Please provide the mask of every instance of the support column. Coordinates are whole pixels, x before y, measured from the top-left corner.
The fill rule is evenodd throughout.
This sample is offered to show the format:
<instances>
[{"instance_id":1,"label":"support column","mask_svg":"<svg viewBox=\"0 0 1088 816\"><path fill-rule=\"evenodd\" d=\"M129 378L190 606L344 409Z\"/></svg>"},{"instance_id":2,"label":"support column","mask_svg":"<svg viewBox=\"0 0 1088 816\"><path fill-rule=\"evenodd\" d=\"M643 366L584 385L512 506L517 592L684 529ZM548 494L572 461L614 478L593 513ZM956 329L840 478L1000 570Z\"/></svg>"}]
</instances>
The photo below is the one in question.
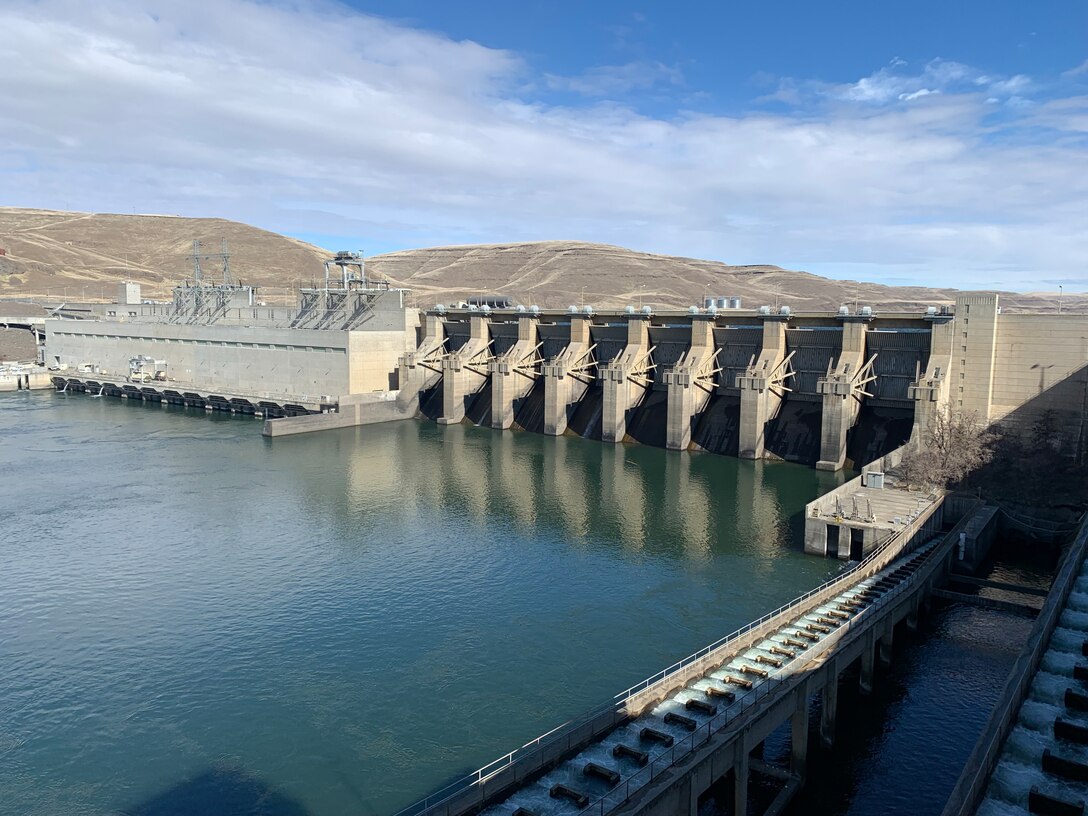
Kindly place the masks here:
<instances>
[{"instance_id":1,"label":"support column","mask_svg":"<svg viewBox=\"0 0 1088 816\"><path fill-rule=\"evenodd\" d=\"M806 777L809 718L809 696L807 692L807 682L798 691L798 695L796 708L791 718L791 758L790 767L791 773L803 781Z\"/></svg>"},{"instance_id":2,"label":"support column","mask_svg":"<svg viewBox=\"0 0 1088 816\"><path fill-rule=\"evenodd\" d=\"M917 592L912 595L910 611L905 619L906 624L909 630L916 631L918 627L919 619L919 611L921 603L921 594Z\"/></svg>"},{"instance_id":3,"label":"support column","mask_svg":"<svg viewBox=\"0 0 1088 816\"><path fill-rule=\"evenodd\" d=\"M888 629L879 642L879 654L880 664L886 667L890 665L892 660L892 652L894 632L894 627L889 624Z\"/></svg>"},{"instance_id":4,"label":"support column","mask_svg":"<svg viewBox=\"0 0 1088 816\"><path fill-rule=\"evenodd\" d=\"M664 381L667 386L667 432L666 447L671 450L686 450L691 444L693 417L704 409L716 387L715 355L716 350L713 332L715 317L709 314L701 314L692 316L692 336L690 348L673 367L664 373Z\"/></svg>"},{"instance_id":5,"label":"support column","mask_svg":"<svg viewBox=\"0 0 1088 816\"><path fill-rule=\"evenodd\" d=\"M438 420L438 424L457 424L464 420L466 412L465 399L480 390L487 383L486 356L490 340L486 315L473 314L470 318L470 338L461 348L444 356L442 360L443 382L443 414Z\"/></svg>"},{"instance_id":6,"label":"support column","mask_svg":"<svg viewBox=\"0 0 1088 816\"><path fill-rule=\"evenodd\" d=\"M508 430L514 423L514 401L525 397L532 388L537 375L538 357L538 316L523 314L518 317L518 340L512 348L500 357L493 358L487 363L492 385L492 429Z\"/></svg>"},{"instance_id":7,"label":"support column","mask_svg":"<svg viewBox=\"0 0 1088 816\"><path fill-rule=\"evenodd\" d=\"M785 330L789 319L788 315L764 315L762 350L757 361L748 367L744 374L736 376L736 387L740 389L739 458L760 459L764 456L766 423L778 415L785 394L784 381L787 376L786 334Z\"/></svg>"},{"instance_id":8,"label":"support column","mask_svg":"<svg viewBox=\"0 0 1088 816\"><path fill-rule=\"evenodd\" d=\"M821 452L816 468L821 470L836 471L845 466L847 433L856 423L864 396L869 396L866 387L875 377L871 372L873 358L865 363L867 323L872 320L872 315L840 315L839 319L842 324L842 348L837 362L817 384L817 391L822 395Z\"/></svg>"},{"instance_id":9,"label":"support column","mask_svg":"<svg viewBox=\"0 0 1088 816\"><path fill-rule=\"evenodd\" d=\"M835 664L831 663L828 667L828 677L822 692L822 705L820 729L821 744L826 748L832 747L834 743L834 735L837 712L838 688L838 672Z\"/></svg>"},{"instance_id":10,"label":"support column","mask_svg":"<svg viewBox=\"0 0 1088 816\"><path fill-rule=\"evenodd\" d=\"M733 812L734 816L747 816L748 787L749 777L749 752L745 741L743 737L737 741L737 756L734 763L734 803Z\"/></svg>"},{"instance_id":11,"label":"support column","mask_svg":"<svg viewBox=\"0 0 1088 816\"><path fill-rule=\"evenodd\" d=\"M866 638L866 640L861 657L861 669L859 683L860 690L863 695L867 695L871 694L873 687L875 660L875 650L876 646L874 636L871 629Z\"/></svg>"},{"instance_id":12,"label":"support column","mask_svg":"<svg viewBox=\"0 0 1088 816\"><path fill-rule=\"evenodd\" d=\"M628 315L628 336L626 348L614 361L601 369L603 383L602 440L606 442L622 442L626 434L626 414L646 392L648 387L634 380L645 375L648 369L649 341L648 328L651 316L644 314Z\"/></svg>"},{"instance_id":13,"label":"support column","mask_svg":"<svg viewBox=\"0 0 1088 816\"><path fill-rule=\"evenodd\" d=\"M592 359L590 327L591 316L583 314L571 314L570 343L561 353L541 366L545 390L544 433L555 436L562 435L566 430L571 408L583 397L595 374Z\"/></svg>"},{"instance_id":14,"label":"support column","mask_svg":"<svg viewBox=\"0 0 1088 816\"><path fill-rule=\"evenodd\" d=\"M914 401L914 421L910 443L915 450L925 444L933 427L937 413L948 406L950 398L950 386L953 358L952 354L955 337L955 324L951 315L930 314L925 317L930 324L930 354L926 370L908 387L908 397Z\"/></svg>"},{"instance_id":15,"label":"support column","mask_svg":"<svg viewBox=\"0 0 1088 816\"><path fill-rule=\"evenodd\" d=\"M445 322L438 312L426 312L423 317L424 337L415 351L407 352L398 359L398 391L397 402L402 411L414 413L418 409L420 392L427 386L427 380L436 374L441 364L440 356L445 342Z\"/></svg>"}]
</instances>

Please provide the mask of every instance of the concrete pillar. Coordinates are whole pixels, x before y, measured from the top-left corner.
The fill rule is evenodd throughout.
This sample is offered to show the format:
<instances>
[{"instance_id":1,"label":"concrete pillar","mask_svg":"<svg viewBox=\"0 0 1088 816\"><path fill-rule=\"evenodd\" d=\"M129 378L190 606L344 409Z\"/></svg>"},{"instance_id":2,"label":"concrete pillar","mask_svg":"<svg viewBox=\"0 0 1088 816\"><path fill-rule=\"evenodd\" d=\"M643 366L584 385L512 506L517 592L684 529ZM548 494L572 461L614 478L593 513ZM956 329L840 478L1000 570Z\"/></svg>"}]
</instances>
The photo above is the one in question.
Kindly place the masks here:
<instances>
[{"instance_id":1,"label":"concrete pillar","mask_svg":"<svg viewBox=\"0 0 1088 816\"><path fill-rule=\"evenodd\" d=\"M796 708L791 718L791 757L790 768L792 774L802 780L806 777L809 720L809 698L806 682L799 691Z\"/></svg>"},{"instance_id":2,"label":"concrete pillar","mask_svg":"<svg viewBox=\"0 0 1088 816\"><path fill-rule=\"evenodd\" d=\"M528 394L536 380L532 375L521 368L534 353L538 344L538 327L539 319L534 315L519 315L518 322L519 333L517 342L507 353L488 362L488 369L492 383L492 428L501 430L510 429L514 420L514 402Z\"/></svg>"},{"instance_id":3,"label":"concrete pillar","mask_svg":"<svg viewBox=\"0 0 1088 816\"><path fill-rule=\"evenodd\" d=\"M566 430L570 408L580 400L589 386L589 374L575 376L571 369L584 364L591 345L590 327L592 319L587 315L571 315L571 338L567 348L553 359L541 365L545 392L544 433L555 436L562 435Z\"/></svg>"},{"instance_id":4,"label":"concrete pillar","mask_svg":"<svg viewBox=\"0 0 1088 816\"><path fill-rule=\"evenodd\" d=\"M465 419L465 403L467 398L478 391L486 384L487 376L481 369L486 363L484 356L489 342L488 318L483 315L473 314L470 318L470 338L461 348L444 356L442 361L443 383L443 414L438 420L438 424L457 424Z\"/></svg>"},{"instance_id":5,"label":"concrete pillar","mask_svg":"<svg viewBox=\"0 0 1088 816\"><path fill-rule=\"evenodd\" d=\"M749 777L749 752L745 741L742 737L737 743L737 754L734 764L734 801L733 812L734 816L747 816L748 787Z\"/></svg>"},{"instance_id":6,"label":"concrete pillar","mask_svg":"<svg viewBox=\"0 0 1088 816\"><path fill-rule=\"evenodd\" d=\"M905 623L910 631L917 631L919 619L920 597L920 593L914 593L911 599L911 609L905 619Z\"/></svg>"},{"instance_id":7,"label":"concrete pillar","mask_svg":"<svg viewBox=\"0 0 1088 816\"><path fill-rule=\"evenodd\" d=\"M426 386L427 380L436 372L422 363L432 356L437 361L437 356L445 340L445 322L438 313L426 313L423 318L424 335L416 351L407 352L398 358L398 406L404 411L413 412L418 408L419 394Z\"/></svg>"},{"instance_id":8,"label":"concrete pillar","mask_svg":"<svg viewBox=\"0 0 1088 816\"><path fill-rule=\"evenodd\" d=\"M739 431L739 458L760 459L764 456L766 423L777 416L783 399L782 394L773 388L781 373L779 369L786 356L786 327L789 317L771 314L763 317L763 334L762 349L758 360L735 380L741 396Z\"/></svg>"},{"instance_id":9,"label":"concrete pillar","mask_svg":"<svg viewBox=\"0 0 1088 816\"><path fill-rule=\"evenodd\" d=\"M713 331L715 319L713 315L695 315L692 319L692 336L690 348L672 368L664 373L664 381L667 386L667 429L666 448L673 450L686 450L691 443L693 417L704 409L713 391L713 385L699 382L699 374L715 355L715 345Z\"/></svg>"},{"instance_id":10,"label":"concrete pillar","mask_svg":"<svg viewBox=\"0 0 1088 816\"><path fill-rule=\"evenodd\" d=\"M832 371L817 382L817 391L822 395L821 452L816 468L821 470L838 471L845 465L847 433L856 423L860 409L862 397L858 390L865 387L859 383L859 374L864 366L866 349L865 342L867 323L872 317L844 316L839 318L842 323L842 346L839 357Z\"/></svg>"},{"instance_id":11,"label":"concrete pillar","mask_svg":"<svg viewBox=\"0 0 1088 816\"><path fill-rule=\"evenodd\" d=\"M826 748L832 747L834 743L834 735L837 712L838 688L838 672L833 662L828 668L828 679L822 691L822 705L820 729L821 744Z\"/></svg>"},{"instance_id":12,"label":"concrete pillar","mask_svg":"<svg viewBox=\"0 0 1088 816\"><path fill-rule=\"evenodd\" d=\"M880 664L885 667L890 665L892 660L892 653L894 630L889 621L889 625L885 635L879 639L879 654Z\"/></svg>"},{"instance_id":13,"label":"concrete pillar","mask_svg":"<svg viewBox=\"0 0 1088 816\"><path fill-rule=\"evenodd\" d=\"M952 356L955 392L950 394L950 405L954 410L967 412L976 411L984 424L992 417L995 365L997 346L997 325L999 317L999 296L995 294L962 293L956 299Z\"/></svg>"},{"instance_id":14,"label":"concrete pillar","mask_svg":"<svg viewBox=\"0 0 1088 816\"><path fill-rule=\"evenodd\" d=\"M622 442L626 434L626 414L646 393L647 389L632 381L631 375L643 366L648 349L648 337L649 315L637 314L627 316L628 335L626 348L616 359L601 370L603 383L602 440L608 442Z\"/></svg>"},{"instance_id":15,"label":"concrete pillar","mask_svg":"<svg viewBox=\"0 0 1088 816\"><path fill-rule=\"evenodd\" d=\"M860 690L863 695L867 695L871 694L873 688L875 661L875 651L876 643L871 629L866 638L861 657L861 667L859 683Z\"/></svg>"},{"instance_id":16,"label":"concrete pillar","mask_svg":"<svg viewBox=\"0 0 1088 816\"><path fill-rule=\"evenodd\" d=\"M926 444L938 411L944 410L949 404L953 367L953 346L955 339L955 323L950 315L933 315L926 318L930 325L930 354L926 369L908 389L908 395L914 402L914 423L910 443L916 449Z\"/></svg>"}]
</instances>

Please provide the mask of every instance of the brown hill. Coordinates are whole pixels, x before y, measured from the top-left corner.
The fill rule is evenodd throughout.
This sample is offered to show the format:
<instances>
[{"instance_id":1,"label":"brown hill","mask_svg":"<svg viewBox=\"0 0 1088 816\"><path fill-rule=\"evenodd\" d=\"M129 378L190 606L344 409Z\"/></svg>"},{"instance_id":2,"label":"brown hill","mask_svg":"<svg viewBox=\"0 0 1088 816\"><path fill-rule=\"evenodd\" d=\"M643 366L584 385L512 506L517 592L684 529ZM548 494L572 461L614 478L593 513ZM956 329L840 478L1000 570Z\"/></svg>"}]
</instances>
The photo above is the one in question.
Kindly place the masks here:
<instances>
[{"instance_id":1,"label":"brown hill","mask_svg":"<svg viewBox=\"0 0 1088 816\"><path fill-rule=\"evenodd\" d=\"M719 262L644 253L613 246L566 241L444 247L394 252L369 259L369 273L382 275L413 290L420 306L461 300L476 294L503 294L522 304L549 307L590 304L599 308L646 304L661 308L684 308L703 301L705 296L742 298L745 308L779 304L798 310L834 310L844 304L869 305L882 312L954 303L957 290L920 287L894 287L871 283L834 280L768 265L730 266ZM1002 305L1007 310L1048 311L1056 308L1056 295L1044 293L1002 293ZM1088 296L1065 296L1064 308L1088 309Z\"/></svg>"},{"instance_id":2,"label":"brown hill","mask_svg":"<svg viewBox=\"0 0 1088 816\"><path fill-rule=\"evenodd\" d=\"M294 239L225 219L200 219L147 215L90 214L9 208L0 208L0 249L6 250L6 256L0 256L0 296L25 295L96 299L114 297L113 284L124 279L141 283L147 297L166 298L177 283L192 274L192 241L201 240L204 253L221 253L222 241L227 240L233 278L266 287L287 289L299 278L308 281L321 273L326 251ZM222 264L209 259L202 264L205 276L218 279L222 277Z\"/></svg>"},{"instance_id":3,"label":"brown hill","mask_svg":"<svg viewBox=\"0 0 1088 816\"><path fill-rule=\"evenodd\" d=\"M685 308L709 295L742 297L745 307L779 303L800 310L829 310L857 301L883 311L953 302L956 290L889 286L833 280L773 266L730 266L719 262L650 254L612 246L569 241L538 242L429 248L388 253L368 259L368 273L412 289L419 306L450 302L481 294L504 294L521 303L555 308L584 303L603 308L642 303L661 308ZM327 251L294 239L232 221L145 215L90 214L0 207L0 287L0 297L20 295L72 299L112 298L114 282L126 279L141 282L148 297L166 298L174 285L192 274L192 240L203 241L204 252L219 252L222 240L228 241L233 278L261 286L266 299L291 298L290 289L319 278ZM1055 295L1006 293L1001 302L1009 310L1051 310L1057 307ZM1087 296L1066 296L1066 309L1088 309ZM203 264L206 277L218 279L222 267L210 259Z\"/></svg>"}]
</instances>

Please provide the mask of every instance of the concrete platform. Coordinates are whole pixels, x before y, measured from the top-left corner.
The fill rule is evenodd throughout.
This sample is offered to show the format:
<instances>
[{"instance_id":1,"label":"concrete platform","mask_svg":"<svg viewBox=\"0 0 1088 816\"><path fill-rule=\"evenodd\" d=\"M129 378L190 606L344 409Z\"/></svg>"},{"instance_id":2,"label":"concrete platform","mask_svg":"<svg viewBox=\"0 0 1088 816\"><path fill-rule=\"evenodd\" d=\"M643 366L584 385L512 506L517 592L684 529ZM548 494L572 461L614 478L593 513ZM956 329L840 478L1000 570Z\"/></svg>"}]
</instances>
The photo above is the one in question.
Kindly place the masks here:
<instances>
[{"instance_id":1,"label":"concrete platform","mask_svg":"<svg viewBox=\"0 0 1088 816\"><path fill-rule=\"evenodd\" d=\"M834 491L811 505L806 521L805 552L825 555L847 560L858 560L873 550L880 542L934 505L938 500L938 494L911 491L888 484L882 488L868 487L851 482L843 486L846 490Z\"/></svg>"}]
</instances>

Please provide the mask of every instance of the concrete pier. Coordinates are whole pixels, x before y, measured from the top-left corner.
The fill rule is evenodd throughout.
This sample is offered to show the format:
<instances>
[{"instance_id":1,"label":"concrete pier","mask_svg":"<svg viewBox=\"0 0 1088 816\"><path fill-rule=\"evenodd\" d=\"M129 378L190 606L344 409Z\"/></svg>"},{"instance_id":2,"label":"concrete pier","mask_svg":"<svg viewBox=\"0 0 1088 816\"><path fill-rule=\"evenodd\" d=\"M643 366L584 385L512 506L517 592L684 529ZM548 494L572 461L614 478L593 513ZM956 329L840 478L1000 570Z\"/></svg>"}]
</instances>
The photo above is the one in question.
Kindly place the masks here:
<instances>
[{"instance_id":1,"label":"concrete pier","mask_svg":"<svg viewBox=\"0 0 1088 816\"><path fill-rule=\"evenodd\" d=\"M413 413L418 409L420 392L427 388L429 383L439 378L442 373L442 357L444 356L446 343L445 322L436 313L427 313L423 315L423 337L417 349L404 353L398 360L398 403L402 410Z\"/></svg>"},{"instance_id":2,"label":"concrete pier","mask_svg":"<svg viewBox=\"0 0 1088 816\"><path fill-rule=\"evenodd\" d=\"M685 450L691 446L694 417L705 408L717 386L716 378L720 371L717 362L718 353L713 332L715 316L709 314L693 316L691 330L691 345L677 364L663 374L668 396L667 409L667 448L673 450Z\"/></svg>"},{"instance_id":3,"label":"concrete pier","mask_svg":"<svg viewBox=\"0 0 1088 816\"><path fill-rule=\"evenodd\" d=\"M518 317L518 340L507 352L489 359L488 369L492 385L492 404L491 427L500 430L508 429L513 425L515 401L524 398L529 392L540 375L539 338L538 328L539 318L530 314L523 314Z\"/></svg>"},{"instance_id":4,"label":"concrete pier","mask_svg":"<svg viewBox=\"0 0 1088 816\"><path fill-rule=\"evenodd\" d=\"M558 436L564 433L573 408L581 399L596 377L596 368L590 334L591 316L584 314L572 314L570 325L570 343L558 356L543 364L541 368L544 379L545 408L544 415L544 434Z\"/></svg>"},{"instance_id":5,"label":"concrete pier","mask_svg":"<svg viewBox=\"0 0 1088 816\"><path fill-rule=\"evenodd\" d=\"M908 397L914 402L914 427L911 438L916 445L927 438L936 420L937 413L948 405L950 400L950 383L953 364L953 347L955 340L955 323L949 316L926 316L931 325L930 353L926 368L919 372L920 376L908 386Z\"/></svg>"},{"instance_id":6,"label":"concrete pier","mask_svg":"<svg viewBox=\"0 0 1088 816\"><path fill-rule=\"evenodd\" d=\"M626 435L627 413L638 404L652 386L652 365L651 357L653 349L649 347L649 334L650 314L640 313L630 316L627 325L627 345L619 356L600 370L603 387L602 440L608 442L622 442Z\"/></svg>"},{"instance_id":7,"label":"concrete pier","mask_svg":"<svg viewBox=\"0 0 1088 816\"><path fill-rule=\"evenodd\" d=\"M816 469L835 471L844 468L847 452L847 434L857 421L863 398L873 396L865 388L877 378L872 372L875 355L866 362L865 332L873 316L843 315L839 319L842 324L842 346L837 362L817 384L818 393L822 396L821 450Z\"/></svg>"},{"instance_id":8,"label":"concrete pier","mask_svg":"<svg viewBox=\"0 0 1088 816\"><path fill-rule=\"evenodd\" d=\"M791 316L787 313L774 315L762 315L763 331L762 350L757 360L750 364L744 373L737 377L736 384L741 393L739 458L754 459L764 458L767 422L777 415L786 394L790 389L786 381L793 375L789 365L790 357L786 348L786 328Z\"/></svg>"},{"instance_id":9,"label":"concrete pier","mask_svg":"<svg viewBox=\"0 0 1088 816\"><path fill-rule=\"evenodd\" d=\"M487 316L483 314L472 314L469 320L470 333L468 340L458 349L449 352L442 358L443 392L443 414L438 420L439 424L458 424L465 419L467 398L477 393L487 384L487 367L490 345Z\"/></svg>"},{"instance_id":10,"label":"concrete pier","mask_svg":"<svg viewBox=\"0 0 1088 816\"><path fill-rule=\"evenodd\" d=\"M0 373L0 392L45 389L53 387L52 375L47 371L35 367L23 370L11 371Z\"/></svg>"}]
</instances>

